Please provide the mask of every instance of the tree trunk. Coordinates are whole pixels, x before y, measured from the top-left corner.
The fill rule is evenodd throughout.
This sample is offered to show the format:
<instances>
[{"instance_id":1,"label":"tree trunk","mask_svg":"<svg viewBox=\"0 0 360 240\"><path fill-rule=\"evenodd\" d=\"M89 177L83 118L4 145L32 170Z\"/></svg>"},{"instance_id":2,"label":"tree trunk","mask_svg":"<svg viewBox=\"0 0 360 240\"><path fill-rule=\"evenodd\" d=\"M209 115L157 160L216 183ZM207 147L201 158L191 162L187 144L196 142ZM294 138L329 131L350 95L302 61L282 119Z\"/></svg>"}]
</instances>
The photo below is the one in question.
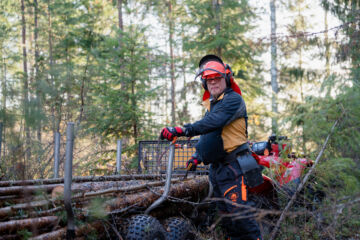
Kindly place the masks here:
<instances>
[{"instance_id":1,"label":"tree trunk","mask_svg":"<svg viewBox=\"0 0 360 240\"><path fill-rule=\"evenodd\" d=\"M277 76L277 46L276 25L276 13L275 0L270 0L270 4L271 18L270 16L271 24L271 75L272 97L272 114L273 112L272 121L272 132L276 134L278 131L277 116L278 112L277 95L279 91L278 87Z\"/></svg>"},{"instance_id":2,"label":"tree trunk","mask_svg":"<svg viewBox=\"0 0 360 240\"><path fill-rule=\"evenodd\" d=\"M212 5L214 12L214 13L216 20L216 29L215 27L216 32L216 36L218 36L220 33L221 28L220 15L220 5L219 0L212 0ZM221 57L222 53L221 45L216 48L216 54L220 57Z\"/></svg>"},{"instance_id":3,"label":"tree trunk","mask_svg":"<svg viewBox=\"0 0 360 240\"><path fill-rule=\"evenodd\" d=\"M23 61L23 94L24 122L24 126L26 138L26 146L25 151L24 166L22 176L23 179L25 179L26 169L26 165L30 160L31 155L30 148L30 131L29 127L27 123L28 113L28 78L27 59L26 38L26 26L25 13L25 9L24 0L21 0L21 5L22 27L22 39Z\"/></svg>"},{"instance_id":4,"label":"tree trunk","mask_svg":"<svg viewBox=\"0 0 360 240\"><path fill-rule=\"evenodd\" d=\"M123 39L123 35L122 32L124 31L123 22L123 16L122 12L123 0L117 0L118 17L118 21L119 35L118 33L119 54L120 58L119 59L120 68L121 84L121 89L122 91L126 91L126 83L124 78L123 63L121 58L122 54L121 55L123 45L122 43ZM126 145L127 140L125 140L124 142Z\"/></svg>"},{"instance_id":5,"label":"tree trunk","mask_svg":"<svg viewBox=\"0 0 360 240\"><path fill-rule=\"evenodd\" d=\"M2 136L1 143L3 147L2 146L2 151L0 151L0 160L2 155L4 159L6 154L5 150L6 144L5 146L6 140L6 120L7 100L7 85L6 87L7 81L7 69L4 54L3 50L2 52L2 58L3 62L2 67L3 69L2 74L3 72L2 85L2 95L3 117L2 121L3 125L2 132Z\"/></svg>"},{"instance_id":6,"label":"tree trunk","mask_svg":"<svg viewBox=\"0 0 360 240\"><path fill-rule=\"evenodd\" d=\"M325 10L324 17L325 31L324 35L325 39L325 49L326 67L326 73L325 78L328 78L330 75L330 45L328 35L328 10Z\"/></svg>"},{"instance_id":7,"label":"tree trunk","mask_svg":"<svg viewBox=\"0 0 360 240\"><path fill-rule=\"evenodd\" d=\"M306 143L307 139L306 139L304 123L303 121L301 124L302 149L304 155L308 154L307 153L306 147ZM304 104L305 100L304 91L304 74L299 74L301 75L299 76L300 82L300 94L301 104ZM302 73L302 56L303 54L302 49L303 49L301 45L299 48L299 55L298 68L301 72ZM301 14L301 9L299 1L297 7L298 11L298 15L300 18Z\"/></svg>"},{"instance_id":8,"label":"tree trunk","mask_svg":"<svg viewBox=\"0 0 360 240\"><path fill-rule=\"evenodd\" d=\"M49 55L49 71L50 81L47 79L49 85L51 86L55 89L54 77L53 72L53 55L52 36L52 27L51 10L50 6L51 4L51 0L48 0L47 10L48 30L48 35ZM55 119L55 103L51 103L51 115L52 129L54 138L52 139L55 139L56 128Z\"/></svg>"},{"instance_id":9,"label":"tree trunk","mask_svg":"<svg viewBox=\"0 0 360 240\"><path fill-rule=\"evenodd\" d=\"M89 59L90 57L88 53L86 59L86 64L85 66L83 75L81 84L80 93L80 99L81 103L78 120L78 126L79 126L82 120L83 115L84 111L85 100L86 96L85 81L87 77L87 71L89 63Z\"/></svg>"},{"instance_id":10,"label":"tree trunk","mask_svg":"<svg viewBox=\"0 0 360 240\"><path fill-rule=\"evenodd\" d=\"M137 123L137 119L136 115L134 115L133 124L133 132L134 142L137 143L138 133ZM131 96L132 100L132 103L133 109L136 109L135 91L135 81L133 80L131 85L132 97Z\"/></svg>"},{"instance_id":11,"label":"tree trunk","mask_svg":"<svg viewBox=\"0 0 360 240\"><path fill-rule=\"evenodd\" d=\"M168 7L169 35L170 64L171 84L171 119L172 125L175 125L176 121L176 112L175 114L176 108L175 87L176 84L175 73L174 55L173 50L173 41L174 41L173 37L174 27L174 23L172 7L172 0L168 0Z\"/></svg>"},{"instance_id":12,"label":"tree trunk","mask_svg":"<svg viewBox=\"0 0 360 240\"><path fill-rule=\"evenodd\" d=\"M117 1L118 15L118 26L120 31L123 31L123 25L122 8L123 0L119 0ZM122 32L119 32L118 40L119 42L119 47L121 50L122 42Z\"/></svg>"},{"instance_id":13,"label":"tree trunk","mask_svg":"<svg viewBox=\"0 0 360 240\"><path fill-rule=\"evenodd\" d=\"M39 56L38 35L38 4L37 0L34 0L34 34L35 54L35 58L34 63L35 73L34 77L35 81L37 105L37 112L41 114L42 108L42 101L40 87L39 65ZM41 144L42 138L42 117L41 117L37 119L37 128L36 132L38 144L41 147L38 149L42 149L42 142ZM37 157L38 163L39 169L38 167L39 173L41 178L43 178L44 172L43 167L41 167L41 153L39 152Z\"/></svg>"},{"instance_id":14,"label":"tree trunk","mask_svg":"<svg viewBox=\"0 0 360 240\"><path fill-rule=\"evenodd\" d=\"M36 91L36 95L38 107L38 112L41 112L42 108L42 102L40 90L39 68L39 56L38 37L38 4L37 0L34 0L34 33L35 53L35 75ZM40 145L41 145L42 132L41 130L42 122L42 118L38 119L37 134L37 139Z\"/></svg>"}]
</instances>

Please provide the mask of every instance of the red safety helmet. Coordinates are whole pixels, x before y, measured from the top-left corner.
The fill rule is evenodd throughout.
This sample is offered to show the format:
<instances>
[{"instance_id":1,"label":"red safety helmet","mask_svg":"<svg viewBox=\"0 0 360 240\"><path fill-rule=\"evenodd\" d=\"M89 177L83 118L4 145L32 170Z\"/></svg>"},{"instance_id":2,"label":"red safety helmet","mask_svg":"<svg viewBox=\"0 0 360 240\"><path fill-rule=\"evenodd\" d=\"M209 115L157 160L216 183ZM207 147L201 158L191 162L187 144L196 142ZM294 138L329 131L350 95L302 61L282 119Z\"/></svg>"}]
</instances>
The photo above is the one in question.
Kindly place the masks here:
<instances>
[{"instance_id":1,"label":"red safety helmet","mask_svg":"<svg viewBox=\"0 0 360 240\"><path fill-rule=\"evenodd\" d=\"M208 62L204 64L203 69L201 76L202 79L207 79L215 77L224 77L225 79L226 72L225 67L222 63L215 61L208 61Z\"/></svg>"},{"instance_id":2,"label":"red safety helmet","mask_svg":"<svg viewBox=\"0 0 360 240\"><path fill-rule=\"evenodd\" d=\"M203 100L204 100L210 97L210 93L208 91L206 83L206 79L215 77L220 76L224 77L226 81L227 87L231 87L234 91L241 95L241 91L237 84L236 84L234 80L232 71L229 65L224 63L221 58L215 55L206 55L200 60L199 65L199 70L195 78L199 76L201 76L202 85L205 90L204 97L203 95Z\"/></svg>"}]
</instances>

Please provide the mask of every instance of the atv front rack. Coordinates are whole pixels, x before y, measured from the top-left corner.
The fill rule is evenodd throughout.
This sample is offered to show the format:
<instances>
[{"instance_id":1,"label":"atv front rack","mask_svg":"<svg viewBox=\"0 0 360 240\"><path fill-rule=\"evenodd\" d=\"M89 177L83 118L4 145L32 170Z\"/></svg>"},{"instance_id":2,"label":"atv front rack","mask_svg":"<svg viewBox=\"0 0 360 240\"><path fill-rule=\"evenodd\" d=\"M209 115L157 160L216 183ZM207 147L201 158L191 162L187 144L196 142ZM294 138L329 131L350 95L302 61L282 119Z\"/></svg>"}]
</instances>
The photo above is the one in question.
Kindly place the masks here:
<instances>
[{"instance_id":1,"label":"atv front rack","mask_svg":"<svg viewBox=\"0 0 360 240\"><path fill-rule=\"evenodd\" d=\"M167 170L168 161L169 157L169 141L139 141L139 146L138 173L147 174L165 174ZM195 151L195 146L199 139L194 140L177 140L174 146L174 154L172 170L173 173L182 174L186 174L186 162L190 159L192 155ZM197 173L208 173L208 167L201 164L197 168Z\"/></svg>"}]
</instances>

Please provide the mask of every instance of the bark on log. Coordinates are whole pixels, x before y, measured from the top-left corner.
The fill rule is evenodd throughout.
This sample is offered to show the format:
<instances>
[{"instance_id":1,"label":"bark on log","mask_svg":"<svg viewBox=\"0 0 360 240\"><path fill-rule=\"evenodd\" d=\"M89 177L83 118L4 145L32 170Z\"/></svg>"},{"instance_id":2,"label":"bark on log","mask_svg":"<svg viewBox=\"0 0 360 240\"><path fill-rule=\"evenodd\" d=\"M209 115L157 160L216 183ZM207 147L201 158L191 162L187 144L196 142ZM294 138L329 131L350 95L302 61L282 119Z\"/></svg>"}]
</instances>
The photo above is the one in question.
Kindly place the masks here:
<instances>
[{"instance_id":1,"label":"bark on log","mask_svg":"<svg viewBox=\"0 0 360 240\"><path fill-rule=\"evenodd\" d=\"M158 189L158 194L150 191L143 193L137 193L126 196L120 195L116 198L107 202L108 205L106 209L108 213L117 209L121 209L135 204L140 207L148 207L154 201L159 198L163 191L162 189ZM186 180L183 182L172 185L170 191L169 196L180 198L186 196L195 195L201 192L206 190L208 187L208 176L202 176L197 178L193 179ZM32 240L47 240L64 239L66 232L66 227L52 232L46 233L29 239ZM76 229L76 236L79 237L83 236L92 230L96 230L99 232L103 227L103 223L100 221L95 221L97 222L90 223Z\"/></svg>"},{"instance_id":2,"label":"bark on log","mask_svg":"<svg viewBox=\"0 0 360 240\"><path fill-rule=\"evenodd\" d=\"M116 181L96 182L92 182L76 183L72 185L72 192L87 191L95 191L101 189L111 188L116 187L122 187L132 185L137 185L142 184L146 181L142 180L131 180L127 181ZM46 193L50 193L54 188L59 187L64 185L62 184L51 184L47 185L26 186L26 187L22 186L6 187L0 188L0 196L13 195L29 195L41 192Z\"/></svg>"},{"instance_id":3,"label":"bark on log","mask_svg":"<svg viewBox=\"0 0 360 240\"><path fill-rule=\"evenodd\" d=\"M62 186L59 184L49 184L51 185L46 185L32 186L26 187L20 186L8 187L0 188L0 196L11 195L28 195L32 194L36 192L44 192L48 193L52 191L52 189L58 186Z\"/></svg>"},{"instance_id":4,"label":"bark on log","mask_svg":"<svg viewBox=\"0 0 360 240\"><path fill-rule=\"evenodd\" d=\"M0 225L0 233L8 232L12 232L23 229L30 229L32 228L39 229L46 226L46 227L55 226L58 222L58 217L56 216L48 216L46 217L34 218L18 220L14 220L6 222L1 222Z\"/></svg>"},{"instance_id":5,"label":"bark on log","mask_svg":"<svg viewBox=\"0 0 360 240\"><path fill-rule=\"evenodd\" d=\"M66 228L62 228L48 233L45 233L41 235L34 237L33 237L28 240L59 240L66 239Z\"/></svg>"},{"instance_id":6,"label":"bark on log","mask_svg":"<svg viewBox=\"0 0 360 240\"><path fill-rule=\"evenodd\" d=\"M31 240L61 240L65 239L66 235L66 232L67 228L65 227L52 232L47 233L28 239ZM100 221L99 221L92 222L94 223L84 225L79 228L76 228L75 231L76 237L84 236L94 230L99 231L101 231L103 228L103 223Z\"/></svg>"},{"instance_id":7,"label":"bark on log","mask_svg":"<svg viewBox=\"0 0 360 240\"><path fill-rule=\"evenodd\" d=\"M21 219L32 218L48 216L52 216L56 213L60 211L64 210L64 206L59 206L61 207L50 208L52 209L41 211L30 211L26 214L21 216L18 216L10 217L9 220L17 220Z\"/></svg>"},{"instance_id":8,"label":"bark on log","mask_svg":"<svg viewBox=\"0 0 360 240\"><path fill-rule=\"evenodd\" d=\"M125 208L129 206L135 205L138 207L147 207L151 205L154 201L160 197L163 192L163 189L158 189L157 193L151 191L133 194L129 195L125 195L121 194L117 198L107 201L107 211L109 212L113 211L117 209ZM197 178L185 181L171 186L170 193L169 191L169 196L180 198L186 196L190 196L196 193L202 192L208 188L208 176L203 176Z\"/></svg>"},{"instance_id":9,"label":"bark on log","mask_svg":"<svg viewBox=\"0 0 360 240\"><path fill-rule=\"evenodd\" d=\"M100 176L90 176L78 177L74 177L72 181L73 183L90 182L116 181L140 180L155 180L164 179L166 175L160 175L156 174L152 175L134 174L136 175L124 175L118 176L120 175ZM35 185L59 184L63 184L65 179L61 178L56 178L54 179L39 179L35 180L13 181L0 181L0 187L22 186ZM175 177L179 177L184 175L182 174L176 174L172 176Z\"/></svg>"},{"instance_id":10,"label":"bark on log","mask_svg":"<svg viewBox=\"0 0 360 240\"><path fill-rule=\"evenodd\" d=\"M130 192L142 190L149 187L155 187L160 186L165 184L165 181L159 181L155 182L152 182L139 185L131 186L120 188L111 188L99 191L91 192L84 193L81 197L92 197L114 193L126 192ZM180 181L179 179L175 179L170 182L174 183ZM76 196L72 197L75 199L78 197Z\"/></svg>"},{"instance_id":11,"label":"bark on log","mask_svg":"<svg viewBox=\"0 0 360 240\"><path fill-rule=\"evenodd\" d=\"M124 187L112 188L105 190L77 194L72 197L73 200L80 200L78 201L86 200L86 198L113 193L123 192L138 191L147 187L152 187L157 186L164 185L164 181L155 182L151 182L139 185L139 183L143 183L143 181L133 181L131 182L129 181L124 183L114 182L119 184L115 184L114 185L112 181L109 185L104 184L102 185L97 184L96 186L92 185L86 185L78 187L76 185L72 188L79 190L81 187L83 190L90 189L97 189L101 187L117 185L119 186L128 185ZM55 201L50 200L46 200L36 201L18 204L11 206L0 208L0 218L10 217L15 214L20 210L26 210L35 208L44 207L55 206L63 203L63 199ZM173 183L179 181L179 179L172 180ZM57 194L63 194L60 189ZM56 188L61 187L63 192L63 186L59 186Z\"/></svg>"},{"instance_id":12,"label":"bark on log","mask_svg":"<svg viewBox=\"0 0 360 240\"><path fill-rule=\"evenodd\" d=\"M19 238L19 236L15 234L11 234L13 235L6 235L0 236L0 240L18 240Z\"/></svg>"},{"instance_id":13,"label":"bark on log","mask_svg":"<svg viewBox=\"0 0 360 240\"><path fill-rule=\"evenodd\" d=\"M2 208L0 208L0 218L3 218L12 215L17 211L19 210L32 209L38 207L43 207L48 205L52 202L47 200L41 200L43 201L39 201L27 203L17 204L15 205Z\"/></svg>"}]
</instances>

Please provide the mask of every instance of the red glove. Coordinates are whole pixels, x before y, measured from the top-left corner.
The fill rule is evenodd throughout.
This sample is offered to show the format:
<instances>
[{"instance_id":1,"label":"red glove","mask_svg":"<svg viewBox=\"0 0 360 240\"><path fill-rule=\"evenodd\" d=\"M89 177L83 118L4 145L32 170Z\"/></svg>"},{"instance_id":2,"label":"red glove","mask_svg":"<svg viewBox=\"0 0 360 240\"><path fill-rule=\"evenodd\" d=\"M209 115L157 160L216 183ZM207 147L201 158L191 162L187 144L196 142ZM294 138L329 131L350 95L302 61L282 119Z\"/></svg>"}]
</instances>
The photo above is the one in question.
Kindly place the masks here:
<instances>
[{"instance_id":1,"label":"red glove","mask_svg":"<svg viewBox=\"0 0 360 240\"><path fill-rule=\"evenodd\" d=\"M167 128L163 128L160 135L160 139L165 140L163 139L167 139L169 141L174 141L172 140L176 137L183 136L185 135L184 132L181 127L165 127Z\"/></svg>"},{"instance_id":2,"label":"red glove","mask_svg":"<svg viewBox=\"0 0 360 240\"><path fill-rule=\"evenodd\" d=\"M190 171L196 171L197 165L200 163L197 158L191 157L191 159L187 161L186 166L187 170Z\"/></svg>"}]
</instances>

